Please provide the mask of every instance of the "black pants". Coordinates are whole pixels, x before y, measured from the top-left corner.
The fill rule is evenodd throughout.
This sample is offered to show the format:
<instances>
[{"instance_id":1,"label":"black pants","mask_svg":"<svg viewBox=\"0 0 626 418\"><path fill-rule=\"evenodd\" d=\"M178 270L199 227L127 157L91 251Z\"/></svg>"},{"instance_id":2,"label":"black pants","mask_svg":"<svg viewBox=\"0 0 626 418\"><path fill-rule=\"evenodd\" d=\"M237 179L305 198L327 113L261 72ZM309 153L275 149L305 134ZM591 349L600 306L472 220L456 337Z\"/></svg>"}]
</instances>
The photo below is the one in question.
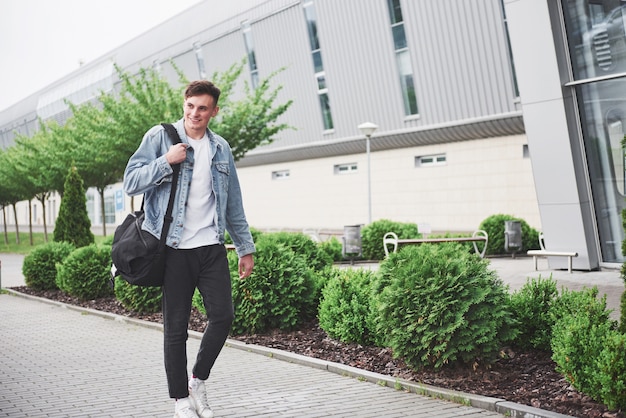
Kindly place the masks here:
<instances>
[{"instance_id":1,"label":"black pants","mask_svg":"<svg viewBox=\"0 0 626 418\"><path fill-rule=\"evenodd\" d=\"M188 327L194 291L197 286L202 296L208 319L208 324L205 330L193 369L193 375L203 380L207 379L212 367L226 340L234 317L230 276L225 246L221 245L213 245L192 249L177 249L167 248L163 294L164 352L165 367L170 398L183 398L188 396L188 382L186 344L188 336Z\"/></svg>"}]
</instances>

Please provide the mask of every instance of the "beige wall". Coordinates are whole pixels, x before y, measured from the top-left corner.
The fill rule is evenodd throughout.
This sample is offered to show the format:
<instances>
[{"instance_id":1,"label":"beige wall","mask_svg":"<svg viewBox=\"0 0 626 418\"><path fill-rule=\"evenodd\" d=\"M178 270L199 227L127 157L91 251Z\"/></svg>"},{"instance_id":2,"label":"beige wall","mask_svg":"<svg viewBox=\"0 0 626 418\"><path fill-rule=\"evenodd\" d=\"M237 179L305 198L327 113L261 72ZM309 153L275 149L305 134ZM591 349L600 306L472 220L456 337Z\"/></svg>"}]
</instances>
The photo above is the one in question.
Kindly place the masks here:
<instances>
[{"instance_id":1,"label":"beige wall","mask_svg":"<svg viewBox=\"0 0 626 418\"><path fill-rule=\"evenodd\" d=\"M377 152L371 153L372 203L372 220L385 219L404 222L428 223L434 232L475 230L486 217L499 213L510 214L523 219L537 229L541 229L530 159L522 157L526 136L520 135ZM304 229L342 229L344 225L366 224L368 215L367 196L367 159L365 152L361 154L293 162L239 169L247 215L251 225L260 229L275 228ZM415 168L414 161L416 156L446 153L447 164L441 166ZM358 163L358 171L352 174L336 175L333 170L334 164ZM272 170L290 170L290 178L282 180L272 180Z\"/></svg>"}]
</instances>

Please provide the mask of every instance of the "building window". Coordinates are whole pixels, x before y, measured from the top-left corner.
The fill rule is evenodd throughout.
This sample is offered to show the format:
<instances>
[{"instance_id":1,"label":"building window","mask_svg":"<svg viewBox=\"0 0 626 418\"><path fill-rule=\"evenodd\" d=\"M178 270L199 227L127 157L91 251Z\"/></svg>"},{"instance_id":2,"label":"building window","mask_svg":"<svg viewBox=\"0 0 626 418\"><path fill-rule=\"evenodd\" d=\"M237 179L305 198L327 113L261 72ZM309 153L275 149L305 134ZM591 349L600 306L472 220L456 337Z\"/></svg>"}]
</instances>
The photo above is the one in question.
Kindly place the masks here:
<instances>
[{"instance_id":1,"label":"building window","mask_svg":"<svg viewBox=\"0 0 626 418\"><path fill-rule=\"evenodd\" d=\"M519 97L519 91L516 76L515 68L512 51L510 44L510 39L508 27L508 23L505 11L504 0L500 0L501 7L503 20L505 32L509 58L511 65L511 70L513 82L514 92L515 97Z\"/></svg>"},{"instance_id":2,"label":"building window","mask_svg":"<svg viewBox=\"0 0 626 418\"><path fill-rule=\"evenodd\" d=\"M415 157L415 167L437 166L446 165L446 154L437 154L433 155L419 156Z\"/></svg>"},{"instance_id":3,"label":"building window","mask_svg":"<svg viewBox=\"0 0 626 418\"><path fill-rule=\"evenodd\" d=\"M201 45L197 42L193 43L193 47L196 57L199 73L201 79L206 79L207 77L206 71L205 68Z\"/></svg>"},{"instance_id":4,"label":"building window","mask_svg":"<svg viewBox=\"0 0 626 418\"><path fill-rule=\"evenodd\" d=\"M284 180L289 178L290 176L290 171L288 170L279 170L277 171L273 171L272 174L272 180Z\"/></svg>"},{"instance_id":5,"label":"building window","mask_svg":"<svg viewBox=\"0 0 626 418\"><path fill-rule=\"evenodd\" d=\"M318 92L320 107L324 128L326 130L332 130L334 127L326 82L320 44L317 31L317 20L313 1L306 1L303 6L307 26L312 57L315 76Z\"/></svg>"},{"instance_id":6,"label":"building window","mask_svg":"<svg viewBox=\"0 0 626 418\"><path fill-rule=\"evenodd\" d=\"M340 174L340 175L344 174L355 173L358 171L358 167L357 163L349 163L347 164L339 164L334 166L334 174Z\"/></svg>"},{"instance_id":7,"label":"building window","mask_svg":"<svg viewBox=\"0 0 626 418\"><path fill-rule=\"evenodd\" d=\"M523 147L523 158L526 159L530 158L529 149L527 144L524 144Z\"/></svg>"},{"instance_id":8,"label":"building window","mask_svg":"<svg viewBox=\"0 0 626 418\"><path fill-rule=\"evenodd\" d=\"M391 24L391 28L395 53L396 51L396 60L403 97L405 115L416 115L418 111L417 101L413 77L413 72L405 31L400 0L387 0Z\"/></svg>"},{"instance_id":9,"label":"building window","mask_svg":"<svg viewBox=\"0 0 626 418\"><path fill-rule=\"evenodd\" d=\"M247 21L242 22L242 31L247 55L247 59L250 72L251 76L251 82L253 89L256 89L259 83L259 77L252 34L250 23L246 20Z\"/></svg>"}]
</instances>

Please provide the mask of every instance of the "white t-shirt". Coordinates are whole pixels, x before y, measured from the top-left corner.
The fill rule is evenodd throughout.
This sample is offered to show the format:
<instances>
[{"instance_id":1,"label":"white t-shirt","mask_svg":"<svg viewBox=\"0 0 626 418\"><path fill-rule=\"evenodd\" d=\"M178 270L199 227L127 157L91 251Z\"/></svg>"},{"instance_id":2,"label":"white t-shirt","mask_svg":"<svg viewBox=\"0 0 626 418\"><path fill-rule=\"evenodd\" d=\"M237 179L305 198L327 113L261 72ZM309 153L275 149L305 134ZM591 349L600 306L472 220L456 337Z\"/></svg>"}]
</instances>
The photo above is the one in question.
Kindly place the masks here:
<instances>
[{"instance_id":1,"label":"white t-shirt","mask_svg":"<svg viewBox=\"0 0 626 418\"><path fill-rule=\"evenodd\" d=\"M212 184L211 166L212 156L208 137L206 134L201 140L189 139L189 144L194 150L194 163L192 176L185 212L183 231L179 248L188 249L219 243L218 231L216 221L216 204Z\"/></svg>"}]
</instances>

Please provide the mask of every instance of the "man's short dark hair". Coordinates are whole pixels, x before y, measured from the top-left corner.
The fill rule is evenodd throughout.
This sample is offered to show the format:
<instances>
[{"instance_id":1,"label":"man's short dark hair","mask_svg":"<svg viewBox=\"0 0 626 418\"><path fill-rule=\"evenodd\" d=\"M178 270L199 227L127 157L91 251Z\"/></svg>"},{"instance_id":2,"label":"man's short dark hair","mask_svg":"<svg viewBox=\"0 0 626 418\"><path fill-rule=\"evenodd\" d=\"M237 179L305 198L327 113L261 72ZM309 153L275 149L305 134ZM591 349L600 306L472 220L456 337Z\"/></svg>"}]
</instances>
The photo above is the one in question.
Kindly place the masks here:
<instances>
[{"instance_id":1,"label":"man's short dark hair","mask_svg":"<svg viewBox=\"0 0 626 418\"><path fill-rule=\"evenodd\" d=\"M214 105L217 105L219 98L221 92L220 89L211 82L206 80L197 80L191 82L187 87L184 94L185 99L190 97L202 95L207 94L214 98Z\"/></svg>"}]
</instances>

